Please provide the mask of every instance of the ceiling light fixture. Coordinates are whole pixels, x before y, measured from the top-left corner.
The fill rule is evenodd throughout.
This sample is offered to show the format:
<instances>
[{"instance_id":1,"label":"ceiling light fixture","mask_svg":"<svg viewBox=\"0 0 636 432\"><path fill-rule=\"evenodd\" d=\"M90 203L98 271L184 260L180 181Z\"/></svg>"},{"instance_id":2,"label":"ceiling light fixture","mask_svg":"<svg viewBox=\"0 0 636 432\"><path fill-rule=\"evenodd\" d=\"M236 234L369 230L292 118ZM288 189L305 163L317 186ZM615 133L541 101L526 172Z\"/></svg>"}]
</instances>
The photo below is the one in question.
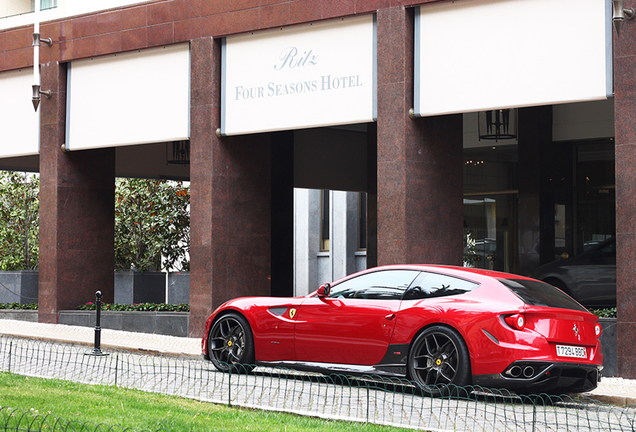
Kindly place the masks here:
<instances>
[{"instance_id":1,"label":"ceiling light fixture","mask_svg":"<svg viewBox=\"0 0 636 432\"><path fill-rule=\"evenodd\" d=\"M517 136L517 109L498 109L496 110L491 110L478 113L478 134L480 140L493 140L497 141L507 139L515 139Z\"/></svg>"}]
</instances>

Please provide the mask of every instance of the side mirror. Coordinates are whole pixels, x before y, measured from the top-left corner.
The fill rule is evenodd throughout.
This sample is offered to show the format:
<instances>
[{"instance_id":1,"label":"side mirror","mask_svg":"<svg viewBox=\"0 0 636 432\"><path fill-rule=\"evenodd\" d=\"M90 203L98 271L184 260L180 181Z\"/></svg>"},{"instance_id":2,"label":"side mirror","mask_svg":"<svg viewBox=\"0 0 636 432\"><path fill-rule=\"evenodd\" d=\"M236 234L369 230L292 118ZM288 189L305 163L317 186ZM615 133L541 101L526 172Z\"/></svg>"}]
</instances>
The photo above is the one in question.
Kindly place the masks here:
<instances>
[{"instance_id":1,"label":"side mirror","mask_svg":"<svg viewBox=\"0 0 636 432\"><path fill-rule=\"evenodd\" d=\"M331 287L329 283L326 283L322 285L318 288L317 295L319 297L327 297L329 296Z\"/></svg>"}]
</instances>

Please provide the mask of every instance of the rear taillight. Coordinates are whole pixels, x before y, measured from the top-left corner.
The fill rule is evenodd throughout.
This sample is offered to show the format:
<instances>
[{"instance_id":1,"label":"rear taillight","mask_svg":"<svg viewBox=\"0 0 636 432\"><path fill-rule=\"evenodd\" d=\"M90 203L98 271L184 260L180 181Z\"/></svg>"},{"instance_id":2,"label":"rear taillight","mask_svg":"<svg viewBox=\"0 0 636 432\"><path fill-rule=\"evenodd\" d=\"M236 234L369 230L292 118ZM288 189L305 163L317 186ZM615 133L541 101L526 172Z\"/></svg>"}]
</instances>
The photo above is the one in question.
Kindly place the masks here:
<instances>
[{"instance_id":1,"label":"rear taillight","mask_svg":"<svg viewBox=\"0 0 636 432\"><path fill-rule=\"evenodd\" d=\"M601 325L598 323L596 323L594 328L595 330L595 334L598 338L600 336L602 331L601 329Z\"/></svg>"},{"instance_id":2,"label":"rear taillight","mask_svg":"<svg viewBox=\"0 0 636 432\"><path fill-rule=\"evenodd\" d=\"M519 330L523 330L525 327L526 322L525 317L523 314L519 313L517 314L506 316L504 317L504 321L510 326L515 329Z\"/></svg>"}]
</instances>

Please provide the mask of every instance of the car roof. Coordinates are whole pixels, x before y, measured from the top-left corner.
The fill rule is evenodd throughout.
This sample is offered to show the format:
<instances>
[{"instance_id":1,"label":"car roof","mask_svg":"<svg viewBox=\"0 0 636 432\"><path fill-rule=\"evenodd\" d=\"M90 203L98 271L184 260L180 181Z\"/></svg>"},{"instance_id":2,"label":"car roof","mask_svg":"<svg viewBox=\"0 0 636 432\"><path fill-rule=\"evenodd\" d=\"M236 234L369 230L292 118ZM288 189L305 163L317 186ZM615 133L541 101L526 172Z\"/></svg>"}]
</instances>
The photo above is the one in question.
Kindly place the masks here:
<instances>
[{"instance_id":1,"label":"car roof","mask_svg":"<svg viewBox=\"0 0 636 432\"><path fill-rule=\"evenodd\" d=\"M472 280L480 283L488 279L494 278L499 279L530 279L519 275L490 270L446 265L424 264L397 264L395 265L387 265L370 268L365 271L348 276L333 282L334 285L351 277L351 276L385 270L408 270L425 271L445 274L461 278Z\"/></svg>"}]
</instances>

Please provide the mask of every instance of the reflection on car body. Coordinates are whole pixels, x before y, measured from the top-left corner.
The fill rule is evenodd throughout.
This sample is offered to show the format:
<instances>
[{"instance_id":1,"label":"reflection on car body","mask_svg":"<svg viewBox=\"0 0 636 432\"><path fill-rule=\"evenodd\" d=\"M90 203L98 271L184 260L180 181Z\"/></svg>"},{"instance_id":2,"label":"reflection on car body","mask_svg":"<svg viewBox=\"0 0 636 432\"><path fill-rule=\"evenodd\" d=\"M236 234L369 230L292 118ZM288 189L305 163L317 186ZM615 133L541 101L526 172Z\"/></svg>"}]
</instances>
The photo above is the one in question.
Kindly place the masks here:
<instances>
[{"instance_id":1,"label":"reflection on car body","mask_svg":"<svg viewBox=\"0 0 636 432\"><path fill-rule=\"evenodd\" d=\"M396 265L370 269L322 286L307 296L294 298L248 297L231 300L220 306L207 320L202 345L202 355L222 371L245 371L245 365L281 366L321 372L355 374L376 374L411 378L426 394L437 395L449 391L449 384L507 388L522 392L576 392L589 391L597 386L602 366L598 318L560 290L548 284L526 277L491 271L458 267L425 265Z\"/></svg>"},{"instance_id":2,"label":"reflection on car body","mask_svg":"<svg viewBox=\"0 0 636 432\"><path fill-rule=\"evenodd\" d=\"M606 241L590 246L582 253L574 257L555 261L540 267L531 273L531 277L551 284L561 289L587 307L616 307L616 238L612 237Z\"/></svg>"}]
</instances>

